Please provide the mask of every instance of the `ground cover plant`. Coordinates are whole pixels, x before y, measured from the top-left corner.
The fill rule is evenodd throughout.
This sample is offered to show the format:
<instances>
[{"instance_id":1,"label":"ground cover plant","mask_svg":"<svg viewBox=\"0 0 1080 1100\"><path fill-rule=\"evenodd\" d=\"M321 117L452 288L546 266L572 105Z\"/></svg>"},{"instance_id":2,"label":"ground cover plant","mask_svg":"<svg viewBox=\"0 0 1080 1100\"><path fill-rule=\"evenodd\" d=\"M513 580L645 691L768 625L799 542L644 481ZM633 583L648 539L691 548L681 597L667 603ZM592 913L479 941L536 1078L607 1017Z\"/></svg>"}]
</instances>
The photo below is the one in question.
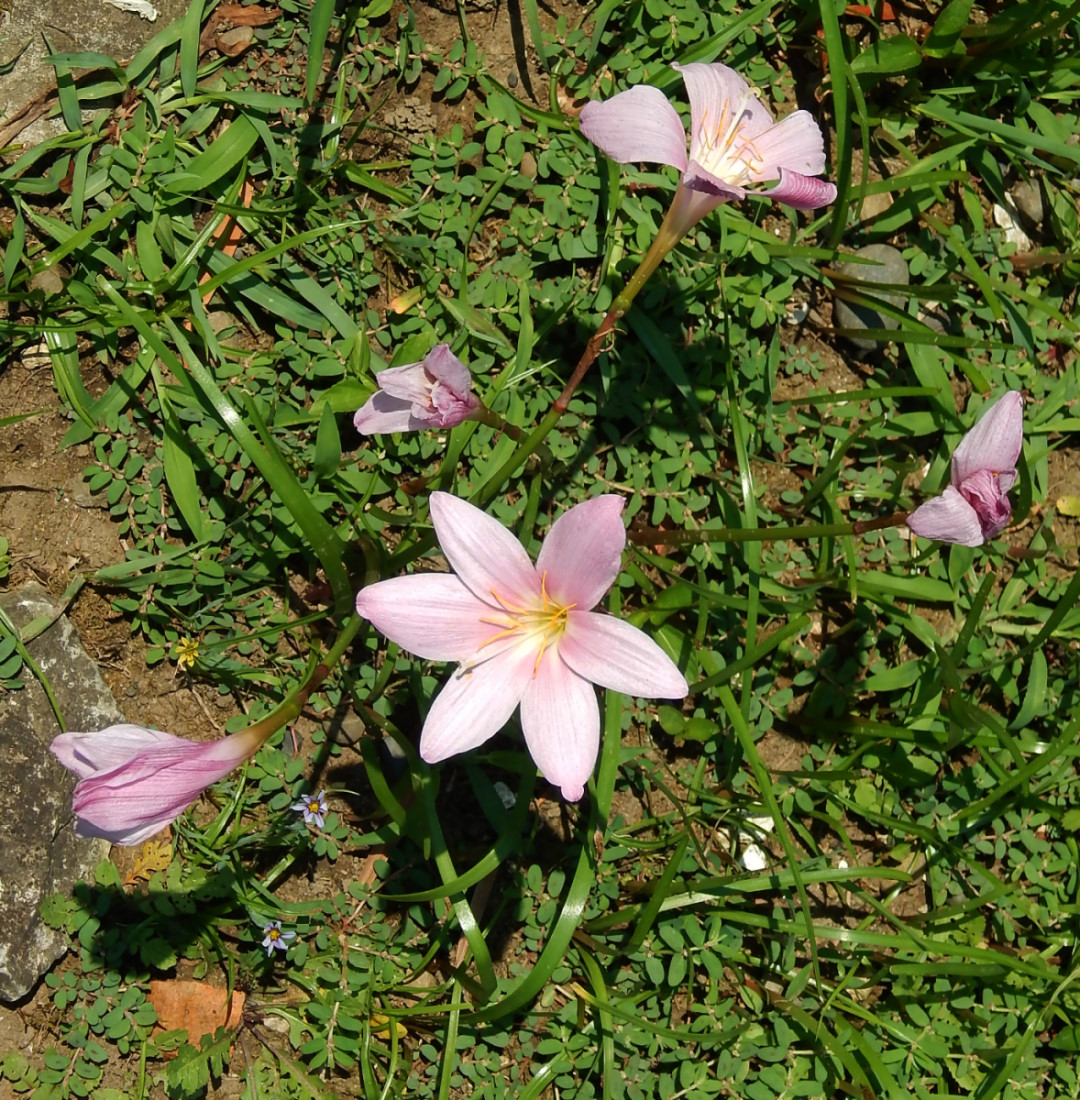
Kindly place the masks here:
<instances>
[{"instance_id":1,"label":"ground cover plant","mask_svg":"<svg viewBox=\"0 0 1080 1100\"><path fill-rule=\"evenodd\" d=\"M88 448L87 485L112 515L125 560L74 579L70 593L104 592L156 666L237 702L223 742L192 728L183 747L131 726L57 750L85 784L74 805L86 828L141 847L132 874L103 861L93 882L49 901L43 916L73 936L70 961L48 976L42 1043L0 1053L0 1088L31 1097L126 1096L369 1097L1076 1096L1077 773L1079 612L1076 328L1078 6L638 2L497 11L282 0L279 11L198 1L127 64L90 54L54 56L63 134L29 150L8 149L0 180L9 355L44 342L72 446ZM753 89L734 114L809 112L823 136L824 171L780 159L777 173L722 178L724 203L670 232L647 280L633 280L677 199L730 167L698 124L693 67L722 63ZM665 158L614 147L589 119L644 84L691 128L680 162L669 126ZM187 980L225 988L219 1014L181 1023L168 1007ZM535 692L583 615L610 639ZM517 693L474 689L524 635L534 647ZM901 250L909 276L882 284L851 252L881 242ZM0 637L0 685L12 691L32 673L13 632ZM213 46L227 23L257 27L238 56ZM506 559L533 579L509 590L482 571ZM575 593L567 585L599 542L607 556ZM840 302L876 319L855 333L838 320ZM186 785L173 806L159 798L179 770Z\"/></svg>"}]
</instances>

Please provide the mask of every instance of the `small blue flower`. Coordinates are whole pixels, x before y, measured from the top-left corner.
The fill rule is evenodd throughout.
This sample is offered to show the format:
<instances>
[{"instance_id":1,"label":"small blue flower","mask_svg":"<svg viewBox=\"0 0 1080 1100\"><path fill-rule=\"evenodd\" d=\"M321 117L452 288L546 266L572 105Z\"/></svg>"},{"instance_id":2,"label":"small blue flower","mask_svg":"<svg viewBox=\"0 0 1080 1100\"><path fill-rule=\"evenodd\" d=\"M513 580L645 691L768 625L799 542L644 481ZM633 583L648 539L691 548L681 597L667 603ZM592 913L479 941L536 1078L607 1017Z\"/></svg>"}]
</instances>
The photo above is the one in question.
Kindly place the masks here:
<instances>
[{"instance_id":1,"label":"small blue flower","mask_svg":"<svg viewBox=\"0 0 1080 1100\"><path fill-rule=\"evenodd\" d=\"M326 814L330 811L325 798L325 791L321 790L316 796L305 795L301 801L291 806L292 810L302 813L305 824L313 824L320 830L324 827Z\"/></svg>"},{"instance_id":2,"label":"small blue flower","mask_svg":"<svg viewBox=\"0 0 1080 1100\"><path fill-rule=\"evenodd\" d=\"M274 955L274 950L287 951L291 939L295 938L296 933L292 931L282 932L280 921L272 921L265 925L263 929L265 936L261 945L266 948L268 958Z\"/></svg>"}]
</instances>

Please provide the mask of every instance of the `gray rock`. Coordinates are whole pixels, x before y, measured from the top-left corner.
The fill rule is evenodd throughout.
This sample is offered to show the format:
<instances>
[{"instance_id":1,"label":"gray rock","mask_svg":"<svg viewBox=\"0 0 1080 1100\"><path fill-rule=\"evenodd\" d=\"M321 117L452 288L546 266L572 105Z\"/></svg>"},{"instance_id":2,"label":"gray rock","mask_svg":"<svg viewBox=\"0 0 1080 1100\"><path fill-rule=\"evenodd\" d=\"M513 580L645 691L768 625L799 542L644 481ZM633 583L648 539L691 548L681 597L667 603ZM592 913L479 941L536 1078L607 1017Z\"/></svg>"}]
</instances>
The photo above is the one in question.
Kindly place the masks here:
<instances>
[{"instance_id":1,"label":"gray rock","mask_svg":"<svg viewBox=\"0 0 1080 1100\"><path fill-rule=\"evenodd\" d=\"M21 673L25 688L0 695L0 772L4 777L5 807L0 819L0 1000L13 1001L22 998L69 946L67 933L45 926L39 914L41 900L58 891L67 892L109 853L108 842L74 837L71 798L75 780L48 751L52 739L60 730L41 684L25 666ZM41 586L32 584L0 598L0 607L19 628L44 615L57 620L27 646L50 685L70 730L95 730L124 721L96 666L82 648L74 630Z\"/></svg>"},{"instance_id":2,"label":"gray rock","mask_svg":"<svg viewBox=\"0 0 1080 1100\"><path fill-rule=\"evenodd\" d=\"M848 278L869 284L880 283L907 284L909 277L908 266L899 250L887 244L872 244L857 250L854 255L873 261L873 264L844 262L837 265L837 270ZM837 327L849 329L896 329L900 324L895 318L882 314L878 310L836 299L834 311L834 322ZM879 341L851 336L847 338L855 348L864 352L871 352L879 346ZM903 308L905 299L900 295L875 294L871 284L866 288L868 292L899 308Z\"/></svg>"},{"instance_id":3,"label":"gray rock","mask_svg":"<svg viewBox=\"0 0 1080 1100\"><path fill-rule=\"evenodd\" d=\"M1012 188L1010 195L1019 213L1031 229L1037 227L1042 223L1045 211L1041 190L1038 180L1021 181Z\"/></svg>"},{"instance_id":4,"label":"gray rock","mask_svg":"<svg viewBox=\"0 0 1080 1100\"><path fill-rule=\"evenodd\" d=\"M1 0L0 9L8 12L0 24L0 67L12 66L0 75L0 145L17 140L32 145L65 130L62 120L41 109L40 99L55 83L55 69L44 60L51 53L101 52L126 64L153 36L186 13L189 0L153 0L160 17L152 23L131 11L120 10L104 0Z\"/></svg>"}]
</instances>

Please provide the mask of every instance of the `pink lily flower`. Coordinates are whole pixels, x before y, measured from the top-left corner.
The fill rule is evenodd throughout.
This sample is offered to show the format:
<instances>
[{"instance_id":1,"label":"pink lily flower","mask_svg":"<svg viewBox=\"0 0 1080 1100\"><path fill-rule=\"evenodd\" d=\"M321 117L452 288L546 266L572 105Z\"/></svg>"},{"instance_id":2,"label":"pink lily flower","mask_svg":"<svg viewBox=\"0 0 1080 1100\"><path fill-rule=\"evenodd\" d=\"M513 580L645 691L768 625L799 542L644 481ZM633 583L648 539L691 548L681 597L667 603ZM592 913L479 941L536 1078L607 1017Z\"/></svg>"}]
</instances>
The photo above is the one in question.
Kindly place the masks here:
<instances>
[{"instance_id":1,"label":"pink lily flower","mask_svg":"<svg viewBox=\"0 0 1080 1100\"><path fill-rule=\"evenodd\" d=\"M98 732L68 732L55 737L50 748L63 766L79 777L73 797L77 836L102 838L118 845L137 845L172 822L207 788L245 761L266 739L266 734L251 729L210 742L197 743L162 732L130 724L118 724Z\"/></svg>"},{"instance_id":2,"label":"pink lily flower","mask_svg":"<svg viewBox=\"0 0 1080 1100\"><path fill-rule=\"evenodd\" d=\"M1011 506L1007 494L1018 478L1016 466L1023 442L1022 395L1016 391L1009 391L987 410L954 450L951 460L951 483L940 495L925 502L907 517L907 526L921 537L975 547L1000 534L1011 520Z\"/></svg>"},{"instance_id":3,"label":"pink lily flower","mask_svg":"<svg viewBox=\"0 0 1080 1100\"><path fill-rule=\"evenodd\" d=\"M580 127L583 134L617 163L643 162L669 164L683 173L665 227L675 242L699 220L725 201L744 199L750 186L778 180L777 185L763 194L796 209L813 209L835 201L837 190L834 184L813 178L825 171L825 148L820 127L809 112L797 109L777 123L757 98L753 89L733 70L721 64L692 63L672 66L682 74L688 93L691 112L690 149L687 157L685 129L678 113L661 90L648 85L637 85L603 102L591 101L580 112Z\"/></svg>"},{"instance_id":4,"label":"pink lily flower","mask_svg":"<svg viewBox=\"0 0 1080 1100\"><path fill-rule=\"evenodd\" d=\"M472 417L480 405L479 399L471 392L472 378L470 371L450 350L449 345L440 343L422 361L378 372L375 379L380 387L354 416L354 427L363 435L453 427Z\"/></svg>"},{"instance_id":5,"label":"pink lily flower","mask_svg":"<svg viewBox=\"0 0 1080 1100\"><path fill-rule=\"evenodd\" d=\"M417 573L368 586L357 595L357 610L385 635L420 658L459 662L459 667L433 701L422 730L420 752L425 762L435 763L488 741L519 708L526 745L540 772L570 801L580 800L599 751L600 720L594 684L635 696L681 698L689 692L687 682L669 657L641 631L619 619L593 610L618 575L625 538L620 497L601 495L567 510L551 527L535 565L513 535L481 510L447 493L434 492L429 504L438 541L455 574Z\"/></svg>"}]
</instances>

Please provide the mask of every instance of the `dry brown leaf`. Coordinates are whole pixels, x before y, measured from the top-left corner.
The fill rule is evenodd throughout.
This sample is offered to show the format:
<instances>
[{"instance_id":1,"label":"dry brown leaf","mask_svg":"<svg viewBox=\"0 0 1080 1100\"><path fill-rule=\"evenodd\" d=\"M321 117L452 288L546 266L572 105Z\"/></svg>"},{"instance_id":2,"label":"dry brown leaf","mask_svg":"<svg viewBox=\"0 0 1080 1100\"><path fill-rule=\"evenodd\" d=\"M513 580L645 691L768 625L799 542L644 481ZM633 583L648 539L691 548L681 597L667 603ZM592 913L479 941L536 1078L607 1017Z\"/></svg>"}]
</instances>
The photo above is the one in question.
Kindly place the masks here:
<instances>
[{"instance_id":1,"label":"dry brown leaf","mask_svg":"<svg viewBox=\"0 0 1080 1100\"><path fill-rule=\"evenodd\" d=\"M213 19L219 23L226 20L237 26L261 26L275 21L281 16L281 9L276 7L272 8L264 8L258 5L244 5L236 3L226 3L215 9L213 13Z\"/></svg>"},{"instance_id":2,"label":"dry brown leaf","mask_svg":"<svg viewBox=\"0 0 1080 1100\"><path fill-rule=\"evenodd\" d=\"M197 1043L204 1034L213 1035L219 1027L236 1028L241 1024L246 995L241 990L234 990L230 997L227 990L197 980L151 980L149 1001L157 1014L160 1028L164 1030L185 1029L191 1042Z\"/></svg>"},{"instance_id":3,"label":"dry brown leaf","mask_svg":"<svg viewBox=\"0 0 1080 1100\"><path fill-rule=\"evenodd\" d=\"M124 885L131 885L139 881L148 881L155 872L166 870L172 861L172 844L168 834L164 839L150 839L136 849L133 866L124 877Z\"/></svg>"}]
</instances>

